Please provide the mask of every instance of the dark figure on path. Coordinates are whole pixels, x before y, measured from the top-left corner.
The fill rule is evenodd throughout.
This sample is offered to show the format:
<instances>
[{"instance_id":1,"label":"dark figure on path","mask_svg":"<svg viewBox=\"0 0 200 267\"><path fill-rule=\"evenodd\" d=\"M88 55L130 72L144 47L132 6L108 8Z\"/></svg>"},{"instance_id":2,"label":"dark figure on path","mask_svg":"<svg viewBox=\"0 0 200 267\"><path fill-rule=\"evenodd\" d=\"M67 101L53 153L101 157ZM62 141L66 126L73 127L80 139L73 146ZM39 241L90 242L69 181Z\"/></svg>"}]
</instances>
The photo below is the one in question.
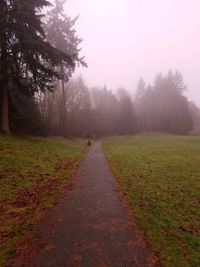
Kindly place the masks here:
<instances>
[{"instance_id":1,"label":"dark figure on path","mask_svg":"<svg viewBox=\"0 0 200 267\"><path fill-rule=\"evenodd\" d=\"M92 144L91 140L88 140L87 145L87 146L91 146Z\"/></svg>"}]
</instances>

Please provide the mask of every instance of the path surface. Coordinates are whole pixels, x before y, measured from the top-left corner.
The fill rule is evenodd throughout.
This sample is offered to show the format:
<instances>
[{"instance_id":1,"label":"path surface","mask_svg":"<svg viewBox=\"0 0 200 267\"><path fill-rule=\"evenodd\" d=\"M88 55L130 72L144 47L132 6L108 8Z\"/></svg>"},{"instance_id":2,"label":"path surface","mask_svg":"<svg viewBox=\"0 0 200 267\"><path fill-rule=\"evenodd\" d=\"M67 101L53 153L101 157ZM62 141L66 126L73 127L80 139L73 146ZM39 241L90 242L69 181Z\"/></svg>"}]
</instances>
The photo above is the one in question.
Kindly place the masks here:
<instances>
[{"instance_id":1,"label":"path surface","mask_svg":"<svg viewBox=\"0 0 200 267\"><path fill-rule=\"evenodd\" d=\"M144 241L142 233L138 229L132 217L129 210L123 202L118 191L115 180L112 174L108 163L102 151L100 143L96 143L92 147L86 157L82 162L78 171L78 175L75 179L75 185L67 194L64 201L53 208L49 213L46 219L46 223L37 230L38 242L41 249L36 257L31 262L22 264L26 267L90 267L118 267L151 266L150 254Z\"/></svg>"}]
</instances>

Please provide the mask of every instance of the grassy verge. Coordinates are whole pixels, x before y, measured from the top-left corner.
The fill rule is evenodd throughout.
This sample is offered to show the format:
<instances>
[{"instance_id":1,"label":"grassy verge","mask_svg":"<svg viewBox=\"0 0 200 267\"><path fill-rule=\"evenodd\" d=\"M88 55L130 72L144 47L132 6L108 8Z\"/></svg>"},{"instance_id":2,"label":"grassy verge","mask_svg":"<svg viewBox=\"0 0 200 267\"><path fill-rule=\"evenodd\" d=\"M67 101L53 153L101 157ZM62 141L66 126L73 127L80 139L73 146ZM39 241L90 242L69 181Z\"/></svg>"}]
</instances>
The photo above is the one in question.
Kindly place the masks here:
<instances>
[{"instance_id":1,"label":"grassy verge","mask_svg":"<svg viewBox=\"0 0 200 267\"><path fill-rule=\"evenodd\" d=\"M67 180L78 165L86 150L83 142L79 141L66 141L62 139L44 138L23 138L0 136L0 241L1 245L0 250L0 266L3 266L9 256L13 254L17 244L36 223L41 217L45 209L51 207L62 190L65 185Z\"/></svg>"},{"instance_id":2,"label":"grassy verge","mask_svg":"<svg viewBox=\"0 0 200 267\"><path fill-rule=\"evenodd\" d=\"M159 257L163 266L189 267L200 266L200 137L159 136L155 137L135 136L137 137L117 137L106 139L103 145L104 149L110 161L114 173L119 180L120 184L132 207L134 215L145 234L153 250Z\"/></svg>"}]
</instances>

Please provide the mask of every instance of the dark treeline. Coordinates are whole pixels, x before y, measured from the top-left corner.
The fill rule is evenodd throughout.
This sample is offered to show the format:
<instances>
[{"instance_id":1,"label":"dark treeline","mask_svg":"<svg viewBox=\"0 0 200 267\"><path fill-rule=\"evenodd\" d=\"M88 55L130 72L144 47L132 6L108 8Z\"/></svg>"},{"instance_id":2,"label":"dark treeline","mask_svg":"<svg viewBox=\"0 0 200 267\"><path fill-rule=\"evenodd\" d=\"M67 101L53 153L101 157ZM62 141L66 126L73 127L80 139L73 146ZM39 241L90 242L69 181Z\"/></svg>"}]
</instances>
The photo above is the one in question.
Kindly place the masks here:
<instances>
[{"instance_id":1,"label":"dark treeline","mask_svg":"<svg viewBox=\"0 0 200 267\"><path fill-rule=\"evenodd\" d=\"M64 0L56 0L55 5L51 7L48 13L42 14L43 8L49 6L48 0L28 1L20 0L16 1L2 0L0 5L0 113L1 131L8 133L11 131L29 134L50 135L55 135L67 137L94 137L117 134L121 135L148 132L159 132L179 134L200 133L200 111L196 105L188 101L185 95L187 88L180 73L169 71L167 75L157 74L153 85L146 85L144 81L140 78L137 88L133 88L133 92L129 93L121 87L115 94L107 88L88 88L81 76L75 79L71 78L77 64L86 66L84 59L79 56L81 39L77 36L74 28L77 18L72 19L64 14L63 9ZM135 90L136 94L132 97Z\"/></svg>"}]
</instances>

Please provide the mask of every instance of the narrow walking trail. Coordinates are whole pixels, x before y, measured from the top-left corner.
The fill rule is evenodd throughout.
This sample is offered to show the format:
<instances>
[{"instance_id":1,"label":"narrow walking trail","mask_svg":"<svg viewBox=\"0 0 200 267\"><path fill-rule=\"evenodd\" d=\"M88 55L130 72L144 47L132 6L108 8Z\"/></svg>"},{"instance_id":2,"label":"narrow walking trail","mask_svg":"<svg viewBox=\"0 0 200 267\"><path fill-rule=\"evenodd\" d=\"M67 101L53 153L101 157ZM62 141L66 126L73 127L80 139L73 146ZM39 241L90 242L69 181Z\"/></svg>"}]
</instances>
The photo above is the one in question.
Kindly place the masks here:
<instances>
[{"instance_id":1,"label":"narrow walking trail","mask_svg":"<svg viewBox=\"0 0 200 267\"><path fill-rule=\"evenodd\" d=\"M141 232L138 228L129 210L123 202L118 191L115 180L112 174L106 158L102 151L100 141L93 145L85 158L80 165L75 181L75 185L66 194L64 201L53 208L49 213L43 225L39 226L37 232L37 239L40 249L34 259L29 262L24 262L22 266L31 267L33 266L40 267L118 267L151 266L150 254Z\"/></svg>"}]
</instances>

